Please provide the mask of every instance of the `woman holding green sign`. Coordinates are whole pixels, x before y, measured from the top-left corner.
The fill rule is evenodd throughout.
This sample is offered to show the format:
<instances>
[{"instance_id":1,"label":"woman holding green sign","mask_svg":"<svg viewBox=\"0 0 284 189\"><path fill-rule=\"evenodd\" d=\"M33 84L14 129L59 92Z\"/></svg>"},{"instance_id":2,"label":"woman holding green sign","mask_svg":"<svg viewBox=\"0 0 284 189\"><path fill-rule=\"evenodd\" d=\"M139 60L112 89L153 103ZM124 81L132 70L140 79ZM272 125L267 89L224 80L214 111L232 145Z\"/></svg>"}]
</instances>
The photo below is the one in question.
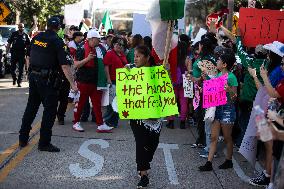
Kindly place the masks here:
<instances>
[{"instance_id":1,"label":"woman holding green sign","mask_svg":"<svg viewBox=\"0 0 284 189\"><path fill-rule=\"evenodd\" d=\"M159 143L159 139L162 123L162 119L149 119L147 120L130 120L130 125L134 135L136 144L136 158L137 170L141 178L137 186L137 188L147 187L149 183L148 173L147 172L150 168L150 163L152 160ZM134 62L137 68L154 66L155 64L150 54L150 50L146 46L142 45L144 46L139 46L135 48L134 57Z\"/></svg>"}]
</instances>

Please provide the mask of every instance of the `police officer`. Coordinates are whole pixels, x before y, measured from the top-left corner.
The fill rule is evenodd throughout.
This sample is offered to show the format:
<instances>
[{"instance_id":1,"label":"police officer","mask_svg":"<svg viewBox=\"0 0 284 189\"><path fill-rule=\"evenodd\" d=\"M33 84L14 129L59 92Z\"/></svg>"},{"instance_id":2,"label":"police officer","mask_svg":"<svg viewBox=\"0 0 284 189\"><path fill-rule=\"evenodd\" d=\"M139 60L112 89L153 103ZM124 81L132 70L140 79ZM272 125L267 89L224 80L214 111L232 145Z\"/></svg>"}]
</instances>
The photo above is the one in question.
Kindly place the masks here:
<instances>
[{"instance_id":1,"label":"police officer","mask_svg":"<svg viewBox=\"0 0 284 189\"><path fill-rule=\"evenodd\" d=\"M13 32L9 38L7 42L8 42L6 52L8 53L10 50L11 45L12 45L11 52L11 73L13 80L13 85L15 85L17 80L18 87L21 87L21 84L24 66L25 62L26 48L30 45L30 41L29 37L24 31L24 24L20 23L19 25L18 23L18 31ZM18 62L18 69L19 71L18 80L15 72L16 70L16 65Z\"/></svg>"},{"instance_id":2,"label":"police officer","mask_svg":"<svg viewBox=\"0 0 284 189\"><path fill-rule=\"evenodd\" d=\"M63 40L59 38L56 33L60 27L60 20L56 17L51 17L47 23L47 30L34 37L31 43L28 61L29 63L29 96L27 106L22 119L22 123L19 138L19 146L24 147L28 144L29 134L31 127L40 105L42 103L44 108L41 125L40 134L40 138L38 148L41 151L58 152L61 150L50 143L51 139L53 125L56 117L58 98L58 90L61 83L57 83L62 80L59 76L58 72L61 68L68 80L73 90L78 91L77 87L74 81L68 60L69 58L65 50Z\"/></svg>"},{"instance_id":3,"label":"police officer","mask_svg":"<svg viewBox=\"0 0 284 189\"><path fill-rule=\"evenodd\" d=\"M57 117L58 123L59 125L63 125L65 124L64 119L68 104L68 96L70 89L70 84L68 80L65 76L62 70L62 68L59 72L60 75L62 80L61 86L60 86L58 99L59 103L57 111ZM70 57L70 63L73 63L73 59L72 59L68 48L65 44L65 47L69 56L68 61Z\"/></svg>"}]
</instances>

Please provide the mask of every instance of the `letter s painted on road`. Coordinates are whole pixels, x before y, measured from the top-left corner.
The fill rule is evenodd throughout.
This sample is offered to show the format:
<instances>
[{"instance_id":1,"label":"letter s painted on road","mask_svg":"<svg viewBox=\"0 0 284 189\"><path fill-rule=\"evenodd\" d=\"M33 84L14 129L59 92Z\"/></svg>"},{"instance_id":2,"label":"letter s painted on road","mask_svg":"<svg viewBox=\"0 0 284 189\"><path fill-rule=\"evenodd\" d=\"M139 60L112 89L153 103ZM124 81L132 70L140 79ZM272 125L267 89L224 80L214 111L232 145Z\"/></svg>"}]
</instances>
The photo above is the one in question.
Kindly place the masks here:
<instances>
[{"instance_id":1,"label":"letter s painted on road","mask_svg":"<svg viewBox=\"0 0 284 189\"><path fill-rule=\"evenodd\" d=\"M107 141L100 139L90 139L92 140L85 141L81 146L79 149L78 153L82 156L86 158L95 164L96 165L88 169L83 169L81 168L79 163L71 164L69 165L69 169L72 175L79 178L84 178L91 177L96 175L102 170L104 162L104 158L88 149L89 146L92 145L100 145L101 148L107 148L109 147L109 143Z\"/></svg>"}]
</instances>

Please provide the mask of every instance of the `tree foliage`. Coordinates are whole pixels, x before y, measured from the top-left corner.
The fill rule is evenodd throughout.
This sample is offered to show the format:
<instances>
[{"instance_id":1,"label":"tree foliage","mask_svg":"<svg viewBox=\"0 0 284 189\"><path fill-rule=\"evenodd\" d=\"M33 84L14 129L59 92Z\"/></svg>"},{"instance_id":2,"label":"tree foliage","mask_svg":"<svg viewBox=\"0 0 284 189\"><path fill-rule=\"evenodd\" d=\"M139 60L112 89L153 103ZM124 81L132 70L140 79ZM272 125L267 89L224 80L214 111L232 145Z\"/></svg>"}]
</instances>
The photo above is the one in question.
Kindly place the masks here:
<instances>
[{"instance_id":1,"label":"tree foliage","mask_svg":"<svg viewBox=\"0 0 284 189\"><path fill-rule=\"evenodd\" d=\"M58 1L54 0L13 0L7 1L9 0L5 1L6 5L8 5L13 13L7 19L7 23L11 24L16 21L15 20L15 14L16 10L20 11L21 13L21 22L25 23L29 27L31 27L34 21L33 16L36 16L38 20L38 23L40 27L44 26L47 18L51 16L56 15L63 14L63 9L64 5L78 2L80 0L62 0Z\"/></svg>"}]
</instances>

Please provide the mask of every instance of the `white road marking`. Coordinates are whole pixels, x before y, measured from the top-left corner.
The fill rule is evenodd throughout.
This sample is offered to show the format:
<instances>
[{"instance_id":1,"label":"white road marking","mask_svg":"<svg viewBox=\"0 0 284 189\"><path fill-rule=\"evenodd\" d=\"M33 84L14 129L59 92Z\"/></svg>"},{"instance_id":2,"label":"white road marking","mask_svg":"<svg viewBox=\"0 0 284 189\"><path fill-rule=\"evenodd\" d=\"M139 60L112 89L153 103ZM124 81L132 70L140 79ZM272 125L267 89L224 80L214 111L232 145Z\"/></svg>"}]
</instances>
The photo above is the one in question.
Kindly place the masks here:
<instances>
[{"instance_id":1,"label":"white road marking","mask_svg":"<svg viewBox=\"0 0 284 189\"><path fill-rule=\"evenodd\" d=\"M246 183L249 183L249 179L250 179L243 171L237 162L234 158L235 157L232 157L233 167L236 173L240 179Z\"/></svg>"},{"instance_id":2,"label":"white road marking","mask_svg":"<svg viewBox=\"0 0 284 189\"><path fill-rule=\"evenodd\" d=\"M168 144L160 143L158 147L158 148L162 148L164 153L166 166L169 177L170 183L176 185L178 185L179 184L177 175L174 164L171 152L170 150L173 149L179 149L178 145L176 144Z\"/></svg>"},{"instance_id":3,"label":"white road marking","mask_svg":"<svg viewBox=\"0 0 284 189\"><path fill-rule=\"evenodd\" d=\"M241 180L247 183L249 183L249 181L250 177L247 176L242 169L238 163L234 158L235 157L232 157L233 167L236 173ZM257 161L255 167L256 171L261 172L263 169L259 163ZM223 153L226 154L224 149Z\"/></svg>"},{"instance_id":4,"label":"white road marking","mask_svg":"<svg viewBox=\"0 0 284 189\"><path fill-rule=\"evenodd\" d=\"M69 169L72 175L78 178L83 178L92 177L96 175L102 170L104 162L104 157L101 156L95 153L88 149L88 146L93 145L100 145L101 148L107 148L109 147L109 143L107 141L100 139L90 139L92 140L85 141L81 146L79 149L78 153L82 156L93 162L95 165L95 166L88 169L83 169L81 168L79 163L71 164L69 165Z\"/></svg>"},{"instance_id":5,"label":"white road marking","mask_svg":"<svg viewBox=\"0 0 284 189\"><path fill-rule=\"evenodd\" d=\"M0 135L13 134L18 132L7 131L3 131L5 132L0 132Z\"/></svg>"}]
</instances>

